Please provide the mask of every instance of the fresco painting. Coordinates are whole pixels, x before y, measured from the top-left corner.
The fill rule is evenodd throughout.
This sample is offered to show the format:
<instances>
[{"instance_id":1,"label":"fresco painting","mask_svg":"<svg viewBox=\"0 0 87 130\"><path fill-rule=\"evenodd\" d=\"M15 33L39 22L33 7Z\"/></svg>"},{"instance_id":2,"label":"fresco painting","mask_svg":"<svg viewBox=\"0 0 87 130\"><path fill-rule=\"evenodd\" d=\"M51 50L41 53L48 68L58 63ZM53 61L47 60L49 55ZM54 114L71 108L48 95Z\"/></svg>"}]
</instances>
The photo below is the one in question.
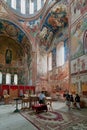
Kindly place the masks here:
<instances>
[{"instance_id":1,"label":"fresco painting","mask_svg":"<svg viewBox=\"0 0 87 130\"><path fill-rule=\"evenodd\" d=\"M21 29L11 22L6 20L0 20L0 34L4 34L11 37L20 43L22 43L23 38L25 35L25 34Z\"/></svg>"},{"instance_id":2,"label":"fresco painting","mask_svg":"<svg viewBox=\"0 0 87 130\"><path fill-rule=\"evenodd\" d=\"M86 13L87 7L87 0L74 0L71 4L71 23L74 23L85 11Z\"/></svg>"},{"instance_id":3,"label":"fresco painting","mask_svg":"<svg viewBox=\"0 0 87 130\"><path fill-rule=\"evenodd\" d=\"M6 63L7 64L11 64L12 58L12 50L8 49L6 49L5 57Z\"/></svg>"},{"instance_id":4,"label":"fresco painting","mask_svg":"<svg viewBox=\"0 0 87 130\"><path fill-rule=\"evenodd\" d=\"M83 17L85 18L81 20L72 28L71 33L71 59L77 58L78 57L84 54L84 47L83 43L84 33L86 31L87 25L87 17ZM86 38L86 33L85 36Z\"/></svg>"},{"instance_id":5,"label":"fresco painting","mask_svg":"<svg viewBox=\"0 0 87 130\"><path fill-rule=\"evenodd\" d=\"M87 30L85 30L83 37L83 43L84 49L84 53L87 54Z\"/></svg>"},{"instance_id":6,"label":"fresco painting","mask_svg":"<svg viewBox=\"0 0 87 130\"><path fill-rule=\"evenodd\" d=\"M67 12L66 6L62 4L63 5L60 5L56 4L58 5L54 6L48 14L45 21L42 26L42 28L39 34L40 44L40 46L45 46L46 51L47 50L47 48L48 50L51 45L54 35L57 34L58 31L62 32L65 27L67 27L68 23ZM51 40L50 41L50 42L47 41Z\"/></svg>"},{"instance_id":7,"label":"fresco painting","mask_svg":"<svg viewBox=\"0 0 87 130\"><path fill-rule=\"evenodd\" d=\"M78 78L80 79L80 87L81 91L80 89L81 93L84 93L82 94L87 96L87 75L82 75ZM79 84L77 76L73 77L71 79L72 86L71 87L71 91L73 94L79 92Z\"/></svg>"},{"instance_id":8,"label":"fresco painting","mask_svg":"<svg viewBox=\"0 0 87 130\"><path fill-rule=\"evenodd\" d=\"M87 56L86 55L84 56L84 55L78 58L76 58L76 59L71 61L71 74L76 74L84 72L86 72L87 68Z\"/></svg>"}]
</instances>

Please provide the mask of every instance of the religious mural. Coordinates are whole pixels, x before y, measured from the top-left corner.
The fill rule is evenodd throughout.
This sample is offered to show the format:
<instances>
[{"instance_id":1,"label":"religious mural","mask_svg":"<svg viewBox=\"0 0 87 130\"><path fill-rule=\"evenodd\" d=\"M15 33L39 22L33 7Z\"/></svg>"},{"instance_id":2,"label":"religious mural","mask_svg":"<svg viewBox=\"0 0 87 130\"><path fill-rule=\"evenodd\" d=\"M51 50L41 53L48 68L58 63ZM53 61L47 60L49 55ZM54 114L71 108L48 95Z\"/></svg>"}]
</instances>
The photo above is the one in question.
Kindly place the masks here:
<instances>
[{"instance_id":1,"label":"religious mural","mask_svg":"<svg viewBox=\"0 0 87 130\"><path fill-rule=\"evenodd\" d=\"M87 53L87 29L84 31L83 40L84 52L86 55Z\"/></svg>"},{"instance_id":2,"label":"religious mural","mask_svg":"<svg viewBox=\"0 0 87 130\"><path fill-rule=\"evenodd\" d=\"M68 79L69 73L69 69L68 65L69 65L67 61L65 65L60 67L55 68L54 67L52 71L48 72L48 78L49 84L51 87L52 91L56 93L56 92L60 92L60 93L65 91L66 90L70 89L69 88L69 77Z\"/></svg>"},{"instance_id":3,"label":"religious mural","mask_svg":"<svg viewBox=\"0 0 87 130\"><path fill-rule=\"evenodd\" d=\"M87 96L87 56L86 55L82 55L84 56L79 56L81 57L77 58L76 59L71 61L71 91L74 93L78 92L81 93L82 92L84 96L86 94Z\"/></svg>"},{"instance_id":4,"label":"religious mural","mask_svg":"<svg viewBox=\"0 0 87 130\"><path fill-rule=\"evenodd\" d=\"M78 58L76 58L76 59L71 61L71 74L74 75L72 74L76 75L77 74L78 75L83 73L87 71L87 56L85 55L82 56Z\"/></svg>"},{"instance_id":5,"label":"religious mural","mask_svg":"<svg viewBox=\"0 0 87 130\"><path fill-rule=\"evenodd\" d=\"M35 38L38 32L38 27L40 24L41 18L42 20L42 14L41 17L40 15L38 19L30 20L32 21L27 21L19 20L19 21L21 24L28 32L31 36L33 38L34 37Z\"/></svg>"},{"instance_id":6,"label":"religious mural","mask_svg":"<svg viewBox=\"0 0 87 130\"><path fill-rule=\"evenodd\" d=\"M6 64L11 64L12 58L12 50L8 49L6 49L5 58Z\"/></svg>"},{"instance_id":7,"label":"religious mural","mask_svg":"<svg viewBox=\"0 0 87 130\"><path fill-rule=\"evenodd\" d=\"M58 32L60 32L60 36L63 30L68 24L67 10L65 5L61 4L58 4L54 6L48 14L45 21L42 26L42 28L39 34L40 43L40 47L41 45L42 47L45 46L45 49L48 50L51 45L54 35Z\"/></svg>"},{"instance_id":8,"label":"religious mural","mask_svg":"<svg viewBox=\"0 0 87 130\"><path fill-rule=\"evenodd\" d=\"M73 2L71 4L71 23L74 23L83 13L87 12L87 0L73 0Z\"/></svg>"},{"instance_id":9,"label":"religious mural","mask_svg":"<svg viewBox=\"0 0 87 130\"><path fill-rule=\"evenodd\" d=\"M78 93L82 93L82 94L87 96L87 75L85 74L86 75L82 75L79 77L76 76L71 78L71 83L72 83L71 87L71 91L73 94Z\"/></svg>"},{"instance_id":10,"label":"religious mural","mask_svg":"<svg viewBox=\"0 0 87 130\"><path fill-rule=\"evenodd\" d=\"M71 59L77 58L78 57L84 54L84 51L86 53L85 49L87 49L83 46L86 46L86 40L85 42L86 37L86 33L84 32L86 32L87 24L87 16L84 16L83 19L79 20L79 21L71 30Z\"/></svg>"},{"instance_id":11,"label":"religious mural","mask_svg":"<svg viewBox=\"0 0 87 130\"><path fill-rule=\"evenodd\" d=\"M4 34L13 38L20 43L22 42L23 38L25 35L25 33L21 30L19 29L21 28L19 28L14 24L12 22L5 20L1 20L0 18L0 34Z\"/></svg>"}]
</instances>

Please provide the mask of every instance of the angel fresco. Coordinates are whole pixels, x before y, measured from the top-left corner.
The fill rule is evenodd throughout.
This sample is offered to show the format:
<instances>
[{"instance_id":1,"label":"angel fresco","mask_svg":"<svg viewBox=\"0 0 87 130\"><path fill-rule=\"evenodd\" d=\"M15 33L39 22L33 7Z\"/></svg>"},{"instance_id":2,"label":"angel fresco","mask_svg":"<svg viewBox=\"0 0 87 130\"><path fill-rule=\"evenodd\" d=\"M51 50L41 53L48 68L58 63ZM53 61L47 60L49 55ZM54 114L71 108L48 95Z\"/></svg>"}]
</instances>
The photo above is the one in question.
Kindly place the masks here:
<instances>
[{"instance_id":1,"label":"angel fresco","mask_svg":"<svg viewBox=\"0 0 87 130\"><path fill-rule=\"evenodd\" d=\"M58 27L62 26L62 23L60 21L60 17L59 19L55 18L53 14L52 13L48 20L48 23L55 29Z\"/></svg>"},{"instance_id":2,"label":"angel fresco","mask_svg":"<svg viewBox=\"0 0 87 130\"><path fill-rule=\"evenodd\" d=\"M56 29L58 29L58 27L65 27L63 26L67 25L68 21L68 18L67 18L65 9L61 8L63 7L58 7L58 9L57 7L55 11L51 11L51 12L49 16L47 21L50 26L55 30Z\"/></svg>"},{"instance_id":3,"label":"angel fresco","mask_svg":"<svg viewBox=\"0 0 87 130\"><path fill-rule=\"evenodd\" d=\"M47 29L48 28L44 27L43 28L39 35L41 39L42 38L46 38L45 37L47 33Z\"/></svg>"}]
</instances>

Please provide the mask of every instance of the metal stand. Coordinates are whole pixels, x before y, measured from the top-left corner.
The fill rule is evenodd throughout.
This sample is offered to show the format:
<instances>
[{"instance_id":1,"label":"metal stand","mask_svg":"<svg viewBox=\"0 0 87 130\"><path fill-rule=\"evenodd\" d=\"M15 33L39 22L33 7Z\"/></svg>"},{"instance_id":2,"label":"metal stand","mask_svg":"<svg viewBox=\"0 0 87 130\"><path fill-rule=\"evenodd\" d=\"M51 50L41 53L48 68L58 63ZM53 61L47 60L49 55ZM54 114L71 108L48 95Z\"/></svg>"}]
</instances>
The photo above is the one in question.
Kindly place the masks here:
<instances>
[{"instance_id":1,"label":"metal stand","mask_svg":"<svg viewBox=\"0 0 87 130\"><path fill-rule=\"evenodd\" d=\"M18 107L18 102L19 98L15 98L14 100L16 101L16 110L13 112L19 112Z\"/></svg>"}]
</instances>

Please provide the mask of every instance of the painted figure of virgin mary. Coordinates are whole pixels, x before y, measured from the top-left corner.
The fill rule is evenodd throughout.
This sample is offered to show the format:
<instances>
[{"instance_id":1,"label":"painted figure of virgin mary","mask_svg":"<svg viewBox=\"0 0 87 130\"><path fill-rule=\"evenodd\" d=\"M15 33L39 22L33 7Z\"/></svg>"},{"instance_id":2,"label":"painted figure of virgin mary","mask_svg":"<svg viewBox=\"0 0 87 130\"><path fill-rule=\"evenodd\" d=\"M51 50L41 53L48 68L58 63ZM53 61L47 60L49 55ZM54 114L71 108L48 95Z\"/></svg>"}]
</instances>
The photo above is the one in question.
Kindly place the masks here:
<instances>
[{"instance_id":1,"label":"painted figure of virgin mary","mask_svg":"<svg viewBox=\"0 0 87 130\"><path fill-rule=\"evenodd\" d=\"M6 49L5 58L6 64L11 64L12 58L12 51L10 49Z\"/></svg>"}]
</instances>

